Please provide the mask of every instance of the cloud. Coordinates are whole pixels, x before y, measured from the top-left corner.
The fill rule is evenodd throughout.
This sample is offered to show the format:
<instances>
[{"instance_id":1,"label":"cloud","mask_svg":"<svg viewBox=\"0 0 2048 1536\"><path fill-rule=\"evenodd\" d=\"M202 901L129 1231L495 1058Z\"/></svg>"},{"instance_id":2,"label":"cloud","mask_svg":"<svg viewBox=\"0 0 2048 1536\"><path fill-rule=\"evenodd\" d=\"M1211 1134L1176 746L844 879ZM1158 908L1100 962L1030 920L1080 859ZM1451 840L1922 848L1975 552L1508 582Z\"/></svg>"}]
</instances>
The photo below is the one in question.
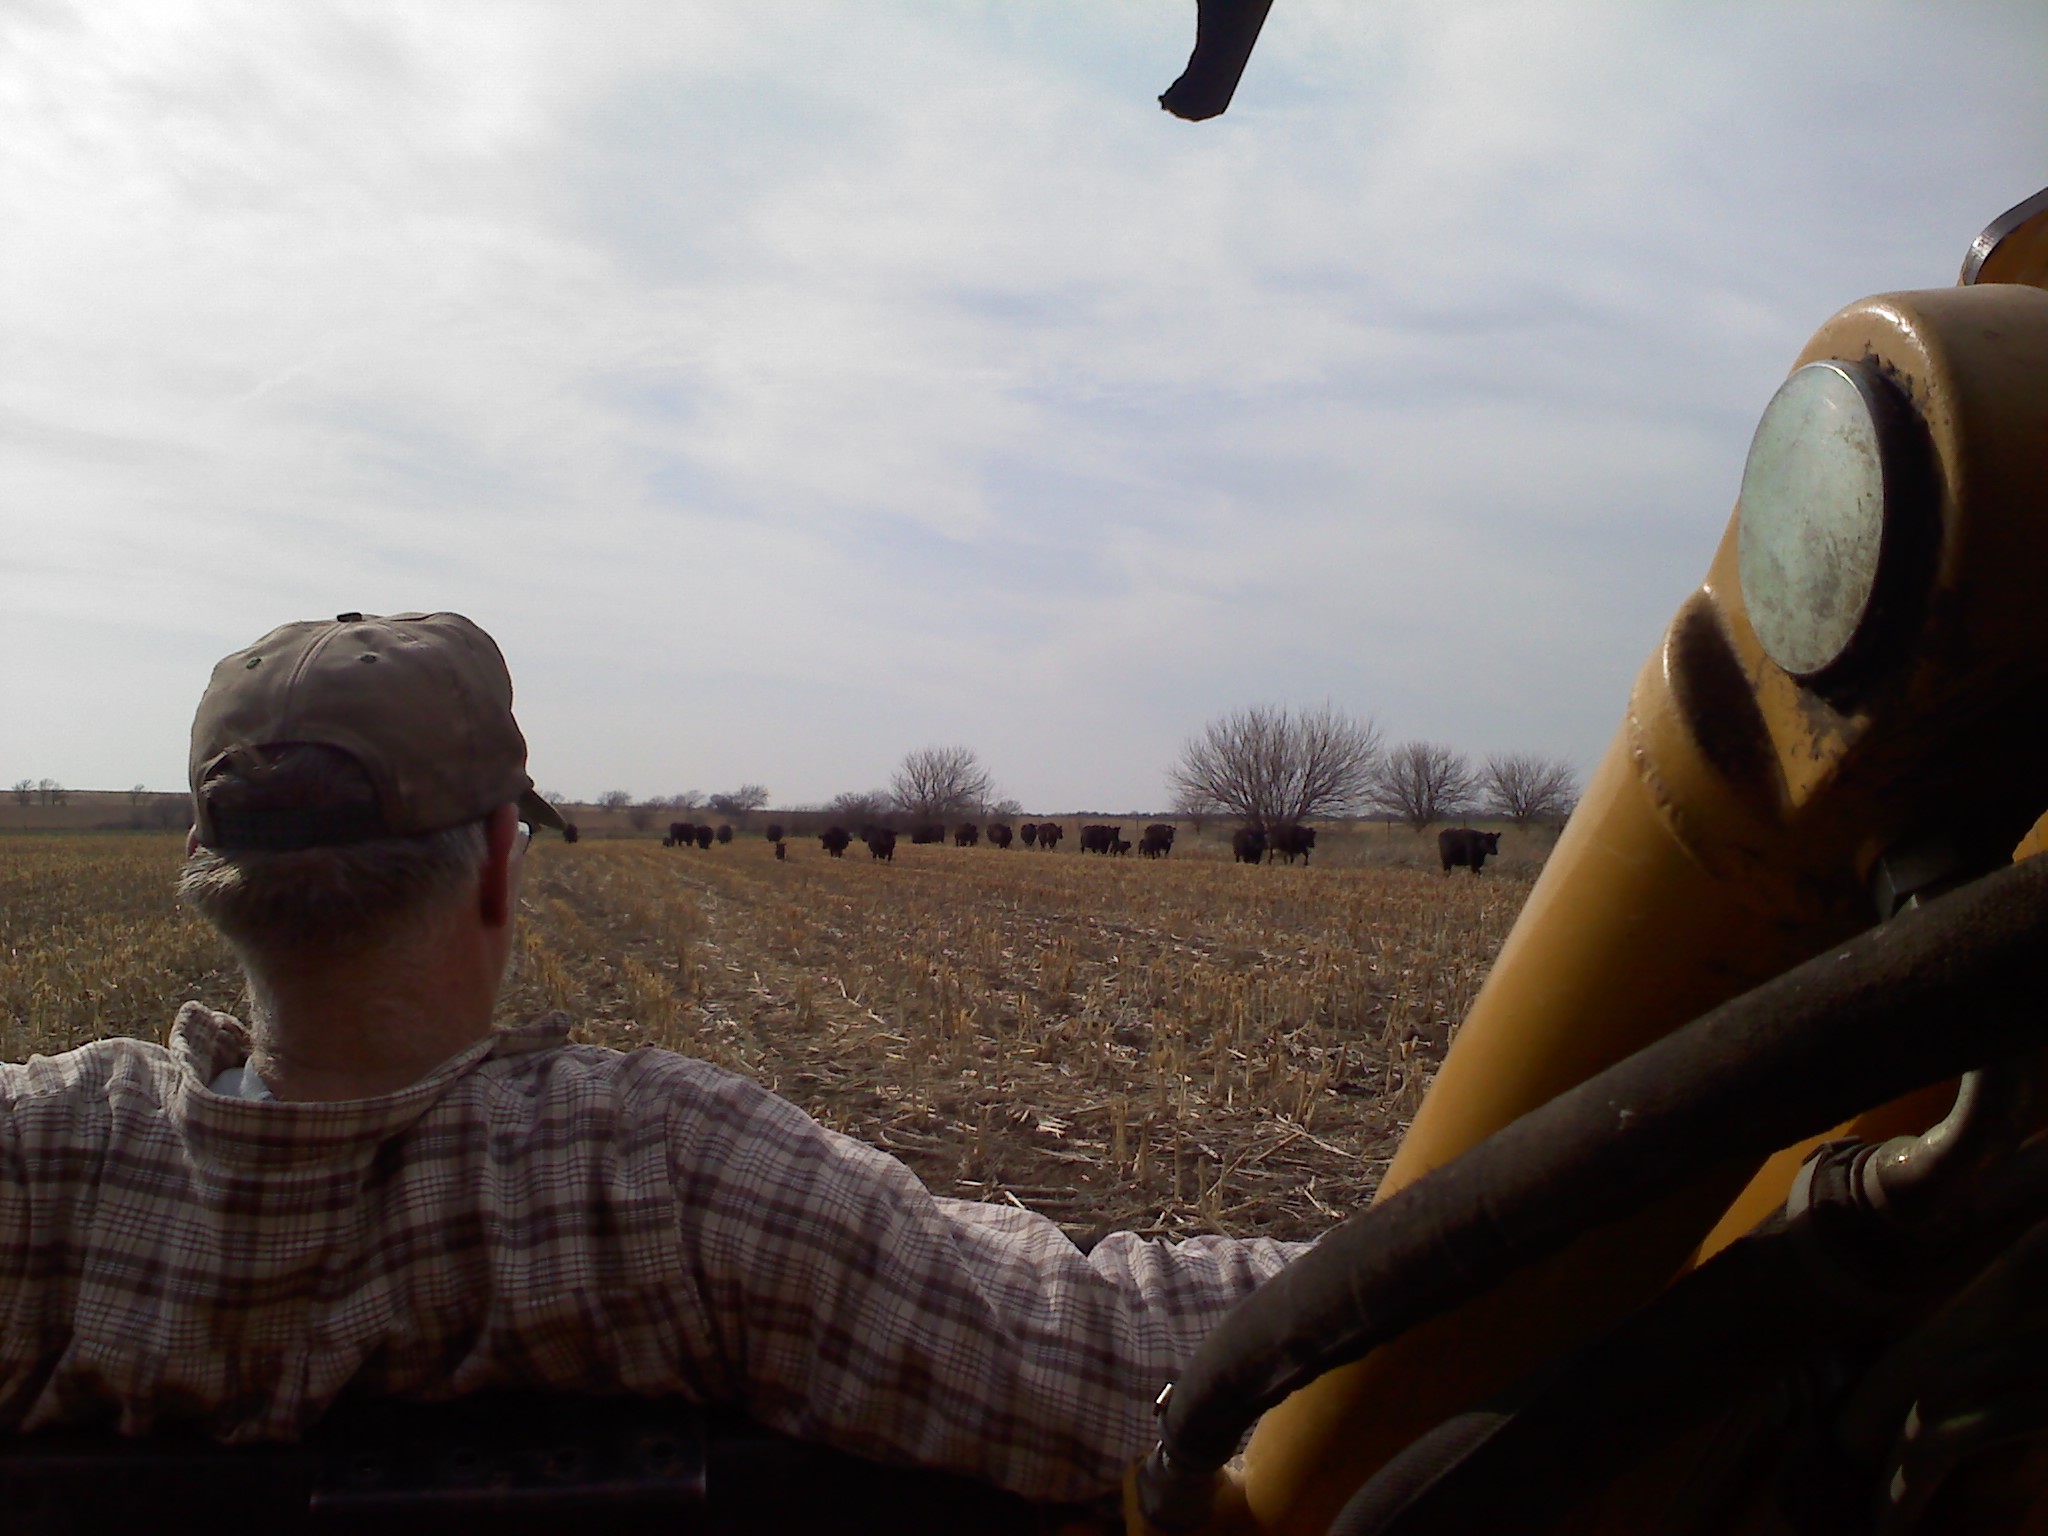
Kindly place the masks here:
<instances>
[{"instance_id":1,"label":"cloud","mask_svg":"<svg viewBox=\"0 0 2048 1536\"><path fill-rule=\"evenodd\" d=\"M878 781L907 746L965 739L1035 808L1156 802L1165 759L1204 718L1256 698L1333 699L1404 735L1595 756L1638 664L1719 538L1755 416L1807 334L1835 307L1875 288L1946 283L1976 227L2032 189L2047 144L2034 102L2048 19L2014 6L1812 8L1291 2L1277 8L1230 115L1206 126L1174 123L1152 101L1186 56L1192 12L1152 6L265 6L221 3L16 7L0 25L0 189L24 234L0 251L0 505L3 644L35 661L4 686L14 776L176 783L184 718L211 659L281 619L353 607L458 606L494 628L514 662L538 772L572 790L702 788L759 777L793 800Z\"/></svg>"}]
</instances>

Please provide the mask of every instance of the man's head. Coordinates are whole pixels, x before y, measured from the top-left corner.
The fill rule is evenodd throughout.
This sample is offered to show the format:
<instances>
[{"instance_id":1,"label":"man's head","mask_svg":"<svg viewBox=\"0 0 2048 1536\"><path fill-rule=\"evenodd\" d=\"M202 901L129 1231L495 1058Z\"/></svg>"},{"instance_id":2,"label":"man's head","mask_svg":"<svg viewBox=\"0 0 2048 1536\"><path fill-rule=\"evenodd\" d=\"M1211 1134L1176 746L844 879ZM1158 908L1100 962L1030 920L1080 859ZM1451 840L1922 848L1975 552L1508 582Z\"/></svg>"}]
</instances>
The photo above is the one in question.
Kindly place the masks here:
<instances>
[{"instance_id":1,"label":"man's head","mask_svg":"<svg viewBox=\"0 0 2048 1536\"><path fill-rule=\"evenodd\" d=\"M463 616L448 614L351 615L283 626L218 663L195 716L189 762L193 809L192 850L180 891L251 959L309 950L353 949L379 942L397 925L471 888L493 852L508 852L517 820L560 828L563 820L532 788L504 660L489 636Z\"/></svg>"}]
</instances>

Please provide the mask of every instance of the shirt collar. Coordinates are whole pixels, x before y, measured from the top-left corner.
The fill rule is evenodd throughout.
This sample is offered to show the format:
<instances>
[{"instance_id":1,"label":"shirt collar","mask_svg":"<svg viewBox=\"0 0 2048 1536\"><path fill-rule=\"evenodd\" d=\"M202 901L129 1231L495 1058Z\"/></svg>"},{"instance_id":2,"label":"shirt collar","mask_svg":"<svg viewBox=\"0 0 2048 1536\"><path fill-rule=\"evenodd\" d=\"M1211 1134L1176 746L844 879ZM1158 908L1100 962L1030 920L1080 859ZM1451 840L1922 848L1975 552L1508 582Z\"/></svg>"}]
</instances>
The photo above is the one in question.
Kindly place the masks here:
<instances>
[{"instance_id":1,"label":"shirt collar","mask_svg":"<svg viewBox=\"0 0 2048 1536\"><path fill-rule=\"evenodd\" d=\"M178 1012L168 1048L178 1072L169 1109L197 1151L234 1163L292 1164L329 1161L357 1150L366 1155L378 1143L412 1124L456 1084L489 1061L552 1050L566 1043L572 1023L566 1014L554 1013L492 1033L453 1056L410 1085L374 1098L331 1102L238 1099L215 1094L208 1085L224 1070L248 1063L252 1042L247 1026L232 1016L190 1001Z\"/></svg>"}]
</instances>

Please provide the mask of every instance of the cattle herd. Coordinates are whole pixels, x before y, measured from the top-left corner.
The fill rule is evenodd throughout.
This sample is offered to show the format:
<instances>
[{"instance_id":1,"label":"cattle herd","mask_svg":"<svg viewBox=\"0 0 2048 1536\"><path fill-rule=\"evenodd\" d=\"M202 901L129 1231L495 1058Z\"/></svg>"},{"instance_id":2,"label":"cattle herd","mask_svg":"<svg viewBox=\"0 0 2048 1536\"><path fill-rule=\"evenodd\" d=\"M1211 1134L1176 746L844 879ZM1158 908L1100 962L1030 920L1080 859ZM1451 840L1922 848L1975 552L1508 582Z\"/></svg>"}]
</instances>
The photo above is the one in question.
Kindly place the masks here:
<instances>
[{"instance_id":1,"label":"cattle herd","mask_svg":"<svg viewBox=\"0 0 2048 1536\"><path fill-rule=\"evenodd\" d=\"M1316 829L1288 823L1269 827L1253 824L1236 829L1230 842L1236 863L1307 862L1316 843ZM1054 851L1066 834L1059 822L1025 822L1014 830L1004 821L981 825L964 821L951 829L950 840L958 848L976 847L984 838L993 848L1008 849L1014 841L1029 849ZM1444 874L1461 867L1477 875L1489 856L1498 856L1500 833L1453 827L1438 834L1439 855ZM1122 857L1135 845L1123 836L1121 824L1097 823L1081 826L1078 844L1080 852ZM732 827L671 822L662 846L708 848L733 841ZM1135 846L1141 856L1154 859L1170 856L1177 830L1169 823L1152 823L1145 828ZM898 833L886 825L862 825L857 836L875 860L893 862ZM823 849L831 858L841 858L857 838L846 827L834 824L818 835ZM914 845L943 845L950 839L944 824L922 823L907 834ZM778 860L787 856L783 825L773 822L764 830ZM564 835L574 842L574 828Z\"/></svg>"},{"instance_id":2,"label":"cattle herd","mask_svg":"<svg viewBox=\"0 0 2048 1536\"><path fill-rule=\"evenodd\" d=\"M709 825L698 825L686 822L673 822L663 840L663 847L683 847L694 846L707 850L716 842L729 845L733 835L731 825L721 825L715 828Z\"/></svg>"},{"instance_id":3,"label":"cattle herd","mask_svg":"<svg viewBox=\"0 0 2048 1536\"><path fill-rule=\"evenodd\" d=\"M1242 827L1232 835L1233 858L1238 862L1253 863L1283 860L1290 865L1298 858L1307 863L1317 837L1316 830L1289 823L1267 828L1256 826Z\"/></svg>"}]
</instances>

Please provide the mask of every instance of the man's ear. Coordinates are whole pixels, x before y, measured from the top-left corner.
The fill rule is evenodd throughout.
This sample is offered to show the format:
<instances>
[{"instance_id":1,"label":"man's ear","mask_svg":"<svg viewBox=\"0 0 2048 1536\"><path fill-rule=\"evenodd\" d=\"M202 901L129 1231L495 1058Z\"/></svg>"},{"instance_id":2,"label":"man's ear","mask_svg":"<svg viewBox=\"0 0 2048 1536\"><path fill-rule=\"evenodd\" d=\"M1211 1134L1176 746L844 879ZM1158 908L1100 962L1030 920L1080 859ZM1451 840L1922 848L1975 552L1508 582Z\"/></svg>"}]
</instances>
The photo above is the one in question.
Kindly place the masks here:
<instances>
[{"instance_id":1,"label":"man's ear","mask_svg":"<svg viewBox=\"0 0 2048 1536\"><path fill-rule=\"evenodd\" d=\"M496 808L486 819L486 853L480 872L478 900L480 915L486 927L496 928L510 924L515 914L512 865L518 834L518 814L516 805L508 802Z\"/></svg>"},{"instance_id":2,"label":"man's ear","mask_svg":"<svg viewBox=\"0 0 2048 1536\"><path fill-rule=\"evenodd\" d=\"M195 854L199 846L199 840L196 825L192 825L188 830L185 846L185 855L188 860Z\"/></svg>"}]
</instances>

